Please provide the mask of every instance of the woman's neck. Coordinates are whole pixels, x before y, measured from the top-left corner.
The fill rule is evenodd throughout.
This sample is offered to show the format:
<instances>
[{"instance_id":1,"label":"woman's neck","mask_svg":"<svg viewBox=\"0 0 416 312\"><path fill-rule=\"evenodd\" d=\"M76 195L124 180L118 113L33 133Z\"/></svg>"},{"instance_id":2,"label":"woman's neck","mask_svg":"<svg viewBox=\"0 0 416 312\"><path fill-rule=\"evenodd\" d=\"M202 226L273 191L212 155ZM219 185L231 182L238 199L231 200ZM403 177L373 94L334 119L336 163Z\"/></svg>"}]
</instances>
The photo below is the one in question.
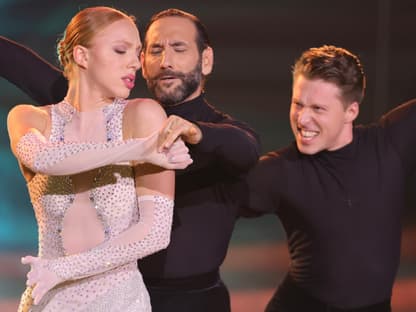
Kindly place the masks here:
<instances>
[{"instance_id":1,"label":"woman's neck","mask_svg":"<svg viewBox=\"0 0 416 312\"><path fill-rule=\"evenodd\" d=\"M88 88L80 88L79 84L75 86L70 84L68 91L65 97L65 101L72 105L78 112L94 111L107 105L113 103L114 98L105 97L102 93L94 92L90 90L85 90Z\"/></svg>"}]
</instances>

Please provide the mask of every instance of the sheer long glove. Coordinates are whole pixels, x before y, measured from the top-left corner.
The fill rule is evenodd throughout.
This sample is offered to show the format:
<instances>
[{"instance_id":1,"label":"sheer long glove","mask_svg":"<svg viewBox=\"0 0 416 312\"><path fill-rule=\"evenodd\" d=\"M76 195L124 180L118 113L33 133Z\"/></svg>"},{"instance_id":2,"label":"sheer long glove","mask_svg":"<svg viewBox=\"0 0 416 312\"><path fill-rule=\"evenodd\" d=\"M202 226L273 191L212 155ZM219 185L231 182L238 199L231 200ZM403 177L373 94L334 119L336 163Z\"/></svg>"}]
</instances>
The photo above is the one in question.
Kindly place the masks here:
<instances>
[{"instance_id":1,"label":"sheer long glove","mask_svg":"<svg viewBox=\"0 0 416 312\"><path fill-rule=\"evenodd\" d=\"M29 264L31 267L31 269L27 275L26 285L33 287L31 294L35 305L39 303L42 298L47 292L58 284L63 281L57 274L48 268L48 262L46 259L42 259L38 257L28 256L22 258L21 262L24 264Z\"/></svg>"},{"instance_id":2,"label":"sheer long glove","mask_svg":"<svg viewBox=\"0 0 416 312\"><path fill-rule=\"evenodd\" d=\"M16 151L18 159L27 167L33 171L43 173L49 175L69 175L115 163L133 161L140 163L149 162L167 169L181 169L185 168L192 162L187 149L183 142L179 141L177 143L175 149L168 149L159 153L157 151L158 131L145 138L131 139L124 141L109 142L105 143L85 142L48 142L44 136L37 130L32 130L21 137L17 145Z\"/></svg>"},{"instance_id":3,"label":"sheer long glove","mask_svg":"<svg viewBox=\"0 0 416 312\"><path fill-rule=\"evenodd\" d=\"M43 296L56 285L65 281L78 279L98 274L112 269L127 263L133 262L148 255L167 247L169 245L173 211L173 200L159 195L146 195L138 197L140 216L139 221L131 226L123 232L111 238L107 241L85 252L54 259L42 259L38 257L27 256L22 259L22 263L31 265L31 269L28 275L27 285L34 287L32 292L32 296L35 304L39 303Z\"/></svg>"}]
</instances>

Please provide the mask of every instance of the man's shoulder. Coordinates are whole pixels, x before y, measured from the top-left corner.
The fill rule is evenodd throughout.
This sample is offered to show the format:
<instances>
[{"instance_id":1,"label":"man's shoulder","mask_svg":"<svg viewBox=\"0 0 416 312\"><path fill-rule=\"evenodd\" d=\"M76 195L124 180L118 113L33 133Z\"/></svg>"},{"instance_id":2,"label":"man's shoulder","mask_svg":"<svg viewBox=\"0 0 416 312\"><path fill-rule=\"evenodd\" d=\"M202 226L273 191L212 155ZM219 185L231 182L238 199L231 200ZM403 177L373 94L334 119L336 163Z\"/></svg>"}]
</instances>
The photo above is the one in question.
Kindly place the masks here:
<instances>
[{"instance_id":1,"label":"man's shoulder","mask_svg":"<svg viewBox=\"0 0 416 312\"><path fill-rule=\"evenodd\" d=\"M294 143L291 144L273 151L271 151L262 156L261 156L260 160L266 162L273 162L292 159L294 158L298 158L299 154Z\"/></svg>"}]
</instances>

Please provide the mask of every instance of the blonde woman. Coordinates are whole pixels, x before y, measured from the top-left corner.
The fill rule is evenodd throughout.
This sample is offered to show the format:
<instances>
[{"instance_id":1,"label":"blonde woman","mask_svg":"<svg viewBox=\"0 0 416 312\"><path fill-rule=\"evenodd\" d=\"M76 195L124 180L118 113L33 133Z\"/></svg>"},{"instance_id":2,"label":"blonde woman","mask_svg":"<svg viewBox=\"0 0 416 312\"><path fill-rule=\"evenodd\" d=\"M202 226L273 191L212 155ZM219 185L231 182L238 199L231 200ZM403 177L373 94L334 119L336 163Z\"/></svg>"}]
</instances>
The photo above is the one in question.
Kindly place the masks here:
<instances>
[{"instance_id":1,"label":"blonde woman","mask_svg":"<svg viewBox=\"0 0 416 312\"><path fill-rule=\"evenodd\" d=\"M133 17L110 7L93 7L82 10L72 18L58 46L58 53L69 87L65 99L57 104L44 106L18 105L9 112L8 128L12 149L17 158L26 181L38 224L39 238L39 253L37 257L26 256L21 261L31 267L27 280L27 288L22 297L18 311L151 311L149 297L135 260L167 247L169 241L172 218L174 187L174 171L165 169L182 169L192 162L183 141L179 141L158 153L159 129L163 126L166 116L162 108L154 101L147 99L126 100L134 84L136 72L140 67L139 56L141 45L139 33Z\"/></svg>"}]
</instances>

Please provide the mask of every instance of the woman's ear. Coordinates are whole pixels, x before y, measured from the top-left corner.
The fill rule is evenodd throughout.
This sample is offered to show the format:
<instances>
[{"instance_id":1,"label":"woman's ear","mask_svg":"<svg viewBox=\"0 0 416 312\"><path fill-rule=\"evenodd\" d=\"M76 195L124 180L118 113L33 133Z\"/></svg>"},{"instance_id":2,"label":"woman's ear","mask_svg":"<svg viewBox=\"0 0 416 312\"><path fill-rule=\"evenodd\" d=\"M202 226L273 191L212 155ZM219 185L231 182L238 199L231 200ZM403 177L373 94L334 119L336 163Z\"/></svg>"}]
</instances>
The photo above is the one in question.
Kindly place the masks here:
<instances>
[{"instance_id":1,"label":"woman's ear","mask_svg":"<svg viewBox=\"0 0 416 312\"><path fill-rule=\"evenodd\" d=\"M73 50L73 56L75 63L79 66L83 68L87 68L88 62L88 49L85 47L80 45L76 45Z\"/></svg>"}]
</instances>

